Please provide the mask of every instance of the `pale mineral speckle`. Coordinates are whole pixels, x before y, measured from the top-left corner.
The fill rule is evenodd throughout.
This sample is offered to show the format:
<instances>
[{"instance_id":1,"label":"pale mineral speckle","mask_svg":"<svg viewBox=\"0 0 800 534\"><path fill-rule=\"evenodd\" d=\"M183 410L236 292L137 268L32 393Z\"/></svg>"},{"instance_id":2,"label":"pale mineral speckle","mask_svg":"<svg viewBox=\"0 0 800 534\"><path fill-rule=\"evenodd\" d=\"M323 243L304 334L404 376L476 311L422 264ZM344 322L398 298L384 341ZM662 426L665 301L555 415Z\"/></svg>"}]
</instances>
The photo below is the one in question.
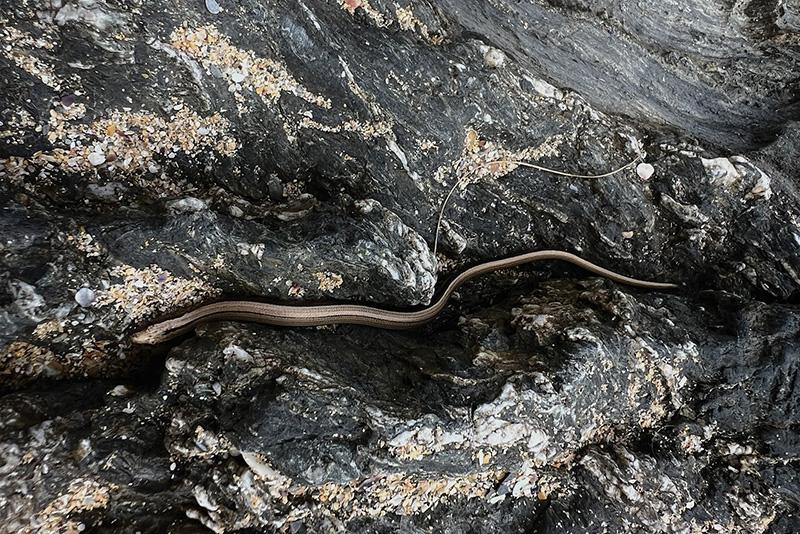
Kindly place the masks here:
<instances>
[{"instance_id":1,"label":"pale mineral speckle","mask_svg":"<svg viewBox=\"0 0 800 534\"><path fill-rule=\"evenodd\" d=\"M406 460L417 460L444 451L450 451L471 445L466 433L458 430L450 431L438 425L434 428L428 427L421 421L410 421L409 423L412 427L400 431L388 440L387 444L394 456Z\"/></svg>"},{"instance_id":2,"label":"pale mineral speckle","mask_svg":"<svg viewBox=\"0 0 800 534\"><path fill-rule=\"evenodd\" d=\"M361 200L356 200L353 205L358 209L361 214L367 214L372 213L373 209L381 207L380 203L376 200L372 199L365 199ZM798 237L798 241L800 242L800 237Z\"/></svg>"},{"instance_id":3,"label":"pale mineral speckle","mask_svg":"<svg viewBox=\"0 0 800 534\"><path fill-rule=\"evenodd\" d=\"M66 489L55 499L51 502L37 515L36 519L40 526L40 531L51 532L81 532L80 523L70 516L77 515L108 506L111 495L119 489L117 485L82 477L71 481Z\"/></svg>"},{"instance_id":4,"label":"pale mineral speckle","mask_svg":"<svg viewBox=\"0 0 800 534\"><path fill-rule=\"evenodd\" d=\"M299 299L303 297L306 293L306 289L296 282L292 282L288 290L288 296L292 298Z\"/></svg>"},{"instance_id":5,"label":"pale mineral speckle","mask_svg":"<svg viewBox=\"0 0 800 534\"><path fill-rule=\"evenodd\" d=\"M232 156L237 150L237 142L227 134L228 121L217 113L205 118L185 108L178 111L169 119L147 112L112 111L108 116L88 124L77 122L85 114L86 106L81 103L59 110L51 110L48 140L56 146L52 150L39 152L28 158L13 156L0 161L0 174L21 185L29 175L37 176L37 183L47 183L50 176L62 172L73 174L94 170L106 175L124 175L143 187L158 193L168 189L177 192L175 185L143 176L140 171L160 168L152 159L157 156L170 165L168 157L180 151L189 156L196 156L209 148L225 156ZM206 135L199 134L203 127Z\"/></svg>"},{"instance_id":6,"label":"pale mineral speckle","mask_svg":"<svg viewBox=\"0 0 800 534\"><path fill-rule=\"evenodd\" d=\"M47 338L54 334L64 333L65 324L63 320L56 319L52 319L39 323L33 331L33 335L41 339Z\"/></svg>"},{"instance_id":7,"label":"pale mineral speckle","mask_svg":"<svg viewBox=\"0 0 800 534\"><path fill-rule=\"evenodd\" d=\"M48 376L53 377L61 374L62 368L57 356L50 349L23 341L14 341L4 347L0 348L0 377L14 377L18 380L42 376Z\"/></svg>"},{"instance_id":8,"label":"pale mineral speckle","mask_svg":"<svg viewBox=\"0 0 800 534\"><path fill-rule=\"evenodd\" d=\"M328 125L313 119L312 112L305 112L296 127L298 129L312 129L328 133L342 133L351 132L359 134L366 141L370 141L376 138L383 138L390 153L394 155L411 178L419 181L420 175L410 167L408 157L400 145L394 131L394 123L393 114L387 113L371 94L360 86L344 58L338 57L343 70L343 75L347 80L347 85L351 92L363 102L371 111L372 120L364 121L350 118L334 125ZM347 155L342 155L345 160L352 159Z\"/></svg>"},{"instance_id":9,"label":"pale mineral speckle","mask_svg":"<svg viewBox=\"0 0 800 534\"><path fill-rule=\"evenodd\" d=\"M242 242L236 244L237 250L240 255L244 256L253 255L257 260L261 260L266 249L266 245L263 243L246 243Z\"/></svg>"},{"instance_id":10,"label":"pale mineral speckle","mask_svg":"<svg viewBox=\"0 0 800 534\"><path fill-rule=\"evenodd\" d=\"M505 53L498 49L493 47L488 47L484 53L483 58L484 62L487 67L495 69L502 68L505 64L507 59Z\"/></svg>"},{"instance_id":11,"label":"pale mineral speckle","mask_svg":"<svg viewBox=\"0 0 800 534\"><path fill-rule=\"evenodd\" d=\"M51 88L56 91L61 91L64 82L56 73L52 65L26 51L17 48L13 48L5 54L10 59L21 69Z\"/></svg>"},{"instance_id":12,"label":"pale mineral speckle","mask_svg":"<svg viewBox=\"0 0 800 534\"><path fill-rule=\"evenodd\" d=\"M693 230L689 235L689 239L697 243L697 247L702 249L708 246L707 233L705 229L711 219L698 206L680 203L667 194L663 194L661 198L661 203L679 219L686 223Z\"/></svg>"},{"instance_id":13,"label":"pale mineral speckle","mask_svg":"<svg viewBox=\"0 0 800 534\"><path fill-rule=\"evenodd\" d=\"M20 280L11 280L8 284L8 289L14 300L14 306L19 314L33 321L40 321L44 319L43 311L47 304L45 299L37 290L36 286Z\"/></svg>"},{"instance_id":14,"label":"pale mineral speckle","mask_svg":"<svg viewBox=\"0 0 800 534\"><path fill-rule=\"evenodd\" d=\"M126 265L122 265L112 269L109 274L123 280L97 293L96 306L110 305L130 316L135 322L150 317L157 312L164 312L192 304L196 304L219 294L219 290L209 285L202 280L177 277L155 265L142 269Z\"/></svg>"},{"instance_id":15,"label":"pale mineral speckle","mask_svg":"<svg viewBox=\"0 0 800 534\"><path fill-rule=\"evenodd\" d=\"M219 509L219 505L215 502L213 498L206 489L201 486L197 485L193 488L193 494L198 505L199 505L205 509L213 512Z\"/></svg>"},{"instance_id":16,"label":"pale mineral speckle","mask_svg":"<svg viewBox=\"0 0 800 534\"><path fill-rule=\"evenodd\" d=\"M253 356L245 349L237 345L231 344L223 349L223 353L227 358L231 358L241 362L249 363L254 361Z\"/></svg>"},{"instance_id":17,"label":"pale mineral speckle","mask_svg":"<svg viewBox=\"0 0 800 534\"><path fill-rule=\"evenodd\" d=\"M680 438L680 446L683 451L688 454L697 454L703 452L703 437L695 434L693 434L684 428L681 433Z\"/></svg>"},{"instance_id":18,"label":"pale mineral speckle","mask_svg":"<svg viewBox=\"0 0 800 534\"><path fill-rule=\"evenodd\" d=\"M331 126L323 124L307 117L303 117L298 124L299 128L316 130L328 133L356 133L366 140L370 140L381 137L386 137L392 134L392 123L383 121L373 122L363 122L352 119L343 122L343 123Z\"/></svg>"},{"instance_id":19,"label":"pale mineral speckle","mask_svg":"<svg viewBox=\"0 0 800 534\"><path fill-rule=\"evenodd\" d=\"M127 14L123 11L116 11L108 5L103 2L89 1L84 0L76 3L67 3L58 9L55 15L54 20L58 26L63 26L69 23L77 23L93 27L97 32L110 33L112 29L124 26L127 21Z\"/></svg>"},{"instance_id":20,"label":"pale mineral speckle","mask_svg":"<svg viewBox=\"0 0 800 534\"><path fill-rule=\"evenodd\" d=\"M208 209L208 205L204 200L194 197L186 197L178 200L167 202L167 209L176 214L179 213L189 213L200 212Z\"/></svg>"},{"instance_id":21,"label":"pale mineral speckle","mask_svg":"<svg viewBox=\"0 0 800 534\"><path fill-rule=\"evenodd\" d=\"M369 19L379 28L384 28L389 26L392 24L392 20L386 16L377 9L371 5L370 0L339 0L339 5L351 15L355 13L358 8L364 11Z\"/></svg>"},{"instance_id":22,"label":"pale mineral speckle","mask_svg":"<svg viewBox=\"0 0 800 534\"><path fill-rule=\"evenodd\" d=\"M89 163L93 166L98 166L106 162L105 154L101 152L91 152L88 156Z\"/></svg>"},{"instance_id":23,"label":"pale mineral speckle","mask_svg":"<svg viewBox=\"0 0 800 534\"><path fill-rule=\"evenodd\" d=\"M481 138L476 130L469 128L465 133L462 154L458 160L449 165L440 166L436 171L434 179L441 182L446 181L446 177L451 174L455 174L458 188L462 190L472 183L485 179L493 180L503 176L513 171L519 167L516 161L535 161L544 157L560 155L559 146L565 143L564 137L558 134L551 136L537 146L528 147L521 150L510 150L493 141Z\"/></svg>"},{"instance_id":24,"label":"pale mineral speckle","mask_svg":"<svg viewBox=\"0 0 800 534\"><path fill-rule=\"evenodd\" d=\"M769 200L773 194L771 177L744 156L732 156L730 160L741 174L751 179L755 178L755 182L749 191L744 195L747 200L757 199Z\"/></svg>"},{"instance_id":25,"label":"pale mineral speckle","mask_svg":"<svg viewBox=\"0 0 800 534\"><path fill-rule=\"evenodd\" d=\"M21 143L26 135L35 130L37 124L30 112L23 108L3 110L0 115L0 139L9 141L13 143Z\"/></svg>"},{"instance_id":26,"label":"pale mineral speckle","mask_svg":"<svg viewBox=\"0 0 800 534\"><path fill-rule=\"evenodd\" d=\"M741 179L741 175L729 158L720 157L711 159L700 158L703 165L710 176L713 182L721 185L725 187L731 187Z\"/></svg>"},{"instance_id":27,"label":"pale mineral speckle","mask_svg":"<svg viewBox=\"0 0 800 534\"><path fill-rule=\"evenodd\" d=\"M439 151L439 146L437 142L431 139L427 139L423 140L418 140L417 143L418 148L423 152L435 151Z\"/></svg>"},{"instance_id":28,"label":"pale mineral speckle","mask_svg":"<svg viewBox=\"0 0 800 534\"><path fill-rule=\"evenodd\" d=\"M126 397L132 393L128 387L124 385L117 385L108 392L108 395L115 397Z\"/></svg>"},{"instance_id":29,"label":"pale mineral speckle","mask_svg":"<svg viewBox=\"0 0 800 534\"><path fill-rule=\"evenodd\" d=\"M274 59L259 57L254 52L235 47L228 37L211 25L206 25L193 29L181 27L174 30L170 39L171 46L187 54L198 61L207 69L218 68L223 75L234 84L233 92L238 92L237 85L250 89L265 101L275 105L282 92L287 92L325 109L332 107L329 99L311 92L298 82L283 63Z\"/></svg>"},{"instance_id":30,"label":"pale mineral speckle","mask_svg":"<svg viewBox=\"0 0 800 534\"><path fill-rule=\"evenodd\" d=\"M434 45L441 45L444 41L444 36L437 33L431 32L427 24L416 17L413 12L411 5L404 7L400 7L396 5L396 9L395 13L399 27L405 31L417 32L428 42Z\"/></svg>"},{"instance_id":31,"label":"pale mineral speckle","mask_svg":"<svg viewBox=\"0 0 800 534\"><path fill-rule=\"evenodd\" d=\"M522 77L529 83L530 83L535 93L541 97L554 100L562 100L564 97L564 93L556 87L541 79L530 76L526 74Z\"/></svg>"},{"instance_id":32,"label":"pale mineral speckle","mask_svg":"<svg viewBox=\"0 0 800 534\"><path fill-rule=\"evenodd\" d=\"M7 44L5 51L20 47L32 49L52 50L55 46L53 42L49 39L40 37L35 37L27 32L10 25L7 20L0 18L0 41Z\"/></svg>"},{"instance_id":33,"label":"pale mineral speckle","mask_svg":"<svg viewBox=\"0 0 800 534\"><path fill-rule=\"evenodd\" d=\"M319 285L318 289L327 292L333 292L343 284L343 278L340 274L327 271L321 272L314 273L314 277L318 280Z\"/></svg>"},{"instance_id":34,"label":"pale mineral speckle","mask_svg":"<svg viewBox=\"0 0 800 534\"><path fill-rule=\"evenodd\" d=\"M372 480L370 485L364 488L358 480L345 484L326 483L317 488L307 488L307 492L314 500L338 512L337 514L348 518L369 517L379 517L391 514L404 515L421 514L439 504L442 500L452 496L458 496L468 499L488 499L493 493L493 486L506 475L503 470L488 470L458 476L438 478L427 478L401 473L382 475Z\"/></svg>"},{"instance_id":35,"label":"pale mineral speckle","mask_svg":"<svg viewBox=\"0 0 800 534\"><path fill-rule=\"evenodd\" d=\"M268 459L258 452L252 451L243 451L241 453L242 458L255 475L264 480L275 481L284 481L287 477L284 476L269 463Z\"/></svg>"},{"instance_id":36,"label":"pale mineral speckle","mask_svg":"<svg viewBox=\"0 0 800 534\"><path fill-rule=\"evenodd\" d=\"M105 255L105 249L95 240L93 236L86 231L84 227L80 227L77 233L71 233L63 236L64 241L73 246L88 258L99 258Z\"/></svg>"}]
</instances>

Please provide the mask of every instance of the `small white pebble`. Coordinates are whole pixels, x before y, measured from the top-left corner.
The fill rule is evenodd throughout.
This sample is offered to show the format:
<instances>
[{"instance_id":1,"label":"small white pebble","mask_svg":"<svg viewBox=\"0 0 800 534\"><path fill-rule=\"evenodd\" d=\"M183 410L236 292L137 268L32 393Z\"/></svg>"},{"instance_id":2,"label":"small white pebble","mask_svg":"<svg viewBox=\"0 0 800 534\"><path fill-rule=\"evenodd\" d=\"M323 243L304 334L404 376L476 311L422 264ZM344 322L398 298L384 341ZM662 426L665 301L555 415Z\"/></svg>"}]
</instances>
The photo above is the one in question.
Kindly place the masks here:
<instances>
[{"instance_id":1,"label":"small white pebble","mask_svg":"<svg viewBox=\"0 0 800 534\"><path fill-rule=\"evenodd\" d=\"M505 54L501 50L491 47L489 47L484 54L483 58L486 65L491 68L500 68L505 64L506 58Z\"/></svg>"},{"instance_id":2,"label":"small white pebble","mask_svg":"<svg viewBox=\"0 0 800 534\"><path fill-rule=\"evenodd\" d=\"M623 238L627 239L631 239L634 235L634 232L632 231L623 231L622 234Z\"/></svg>"},{"instance_id":3,"label":"small white pebble","mask_svg":"<svg viewBox=\"0 0 800 534\"><path fill-rule=\"evenodd\" d=\"M130 390L126 386L122 385L117 385L107 394L117 397L123 397L129 394Z\"/></svg>"},{"instance_id":4,"label":"small white pebble","mask_svg":"<svg viewBox=\"0 0 800 534\"><path fill-rule=\"evenodd\" d=\"M208 209L207 203L201 199L193 197L185 197L185 198L168 202L166 205L167 209L172 213L185 213L200 212Z\"/></svg>"},{"instance_id":5,"label":"small white pebble","mask_svg":"<svg viewBox=\"0 0 800 534\"><path fill-rule=\"evenodd\" d=\"M106 160L105 154L98 152L91 152L88 157L89 162L94 166L102 165Z\"/></svg>"},{"instance_id":6,"label":"small white pebble","mask_svg":"<svg viewBox=\"0 0 800 534\"><path fill-rule=\"evenodd\" d=\"M246 77L246 74L240 71L233 71L231 74L231 79L233 82L238 84L244 81Z\"/></svg>"},{"instance_id":7,"label":"small white pebble","mask_svg":"<svg viewBox=\"0 0 800 534\"><path fill-rule=\"evenodd\" d=\"M82 307L88 307L94 302L96 297L94 291L85 287L80 289L75 293L74 298L77 303Z\"/></svg>"},{"instance_id":8,"label":"small white pebble","mask_svg":"<svg viewBox=\"0 0 800 534\"><path fill-rule=\"evenodd\" d=\"M210 14L216 15L220 13L221 9L217 1L215 0L205 0L205 5Z\"/></svg>"},{"instance_id":9,"label":"small white pebble","mask_svg":"<svg viewBox=\"0 0 800 534\"><path fill-rule=\"evenodd\" d=\"M639 177L643 180L649 180L653 175L655 171L654 167L648 163L641 163L636 166L636 171Z\"/></svg>"}]
</instances>

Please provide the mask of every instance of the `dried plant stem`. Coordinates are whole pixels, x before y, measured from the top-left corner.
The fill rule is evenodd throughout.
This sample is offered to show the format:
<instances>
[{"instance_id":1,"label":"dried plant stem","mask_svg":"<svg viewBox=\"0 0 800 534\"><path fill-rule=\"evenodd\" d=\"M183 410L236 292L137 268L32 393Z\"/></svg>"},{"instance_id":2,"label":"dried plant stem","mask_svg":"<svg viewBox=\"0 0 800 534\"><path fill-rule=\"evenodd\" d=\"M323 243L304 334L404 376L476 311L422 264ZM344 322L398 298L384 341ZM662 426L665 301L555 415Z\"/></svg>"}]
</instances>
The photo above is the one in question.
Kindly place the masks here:
<instances>
[{"instance_id":1,"label":"dried plant stem","mask_svg":"<svg viewBox=\"0 0 800 534\"><path fill-rule=\"evenodd\" d=\"M433 253L435 259L438 248L438 240L442 221L446 206L449 200L459 185L466 181L466 178L479 169L486 167L493 164L512 164L541 171L560 176L570 177L584 179L597 179L612 176L634 165L640 158L638 155L635 159L623 166L603 174L593 175L583 175L570 173L549 168L518 160L506 159L495 160L483 163L474 169L468 174L457 180L446 196L439 211L436 228Z\"/></svg>"}]
</instances>

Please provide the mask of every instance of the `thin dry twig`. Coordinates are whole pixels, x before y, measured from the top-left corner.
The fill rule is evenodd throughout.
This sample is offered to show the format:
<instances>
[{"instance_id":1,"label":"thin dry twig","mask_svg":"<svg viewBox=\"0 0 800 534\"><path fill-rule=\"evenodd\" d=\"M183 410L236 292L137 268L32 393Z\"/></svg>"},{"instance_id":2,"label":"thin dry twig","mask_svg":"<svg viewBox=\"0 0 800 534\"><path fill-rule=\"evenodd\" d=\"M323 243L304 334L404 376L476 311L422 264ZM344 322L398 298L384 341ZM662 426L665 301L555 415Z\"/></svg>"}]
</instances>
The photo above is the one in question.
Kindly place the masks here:
<instances>
[{"instance_id":1,"label":"thin dry twig","mask_svg":"<svg viewBox=\"0 0 800 534\"><path fill-rule=\"evenodd\" d=\"M606 173L595 175L583 175L570 173L549 168L526 162L517 160L505 159L495 160L483 163L471 171L471 173L457 180L446 196L439 211L436 228L433 255L435 259L438 246L438 240L442 221L446 206L450 198L457 188L463 183L467 182L467 178L473 174L478 170L493 164L513 164L561 176L585 179L596 179L608 177L616 174L634 165L641 158L638 155L635 159L623 166Z\"/></svg>"}]
</instances>

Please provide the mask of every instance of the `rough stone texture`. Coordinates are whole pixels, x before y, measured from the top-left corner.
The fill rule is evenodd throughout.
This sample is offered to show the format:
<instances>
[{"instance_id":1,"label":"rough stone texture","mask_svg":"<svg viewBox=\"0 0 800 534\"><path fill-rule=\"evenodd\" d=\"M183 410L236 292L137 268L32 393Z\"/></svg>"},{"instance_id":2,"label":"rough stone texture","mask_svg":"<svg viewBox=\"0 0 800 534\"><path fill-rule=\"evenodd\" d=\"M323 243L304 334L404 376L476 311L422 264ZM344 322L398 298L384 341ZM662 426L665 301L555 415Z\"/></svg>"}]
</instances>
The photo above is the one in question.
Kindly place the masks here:
<instances>
[{"instance_id":1,"label":"rough stone texture","mask_svg":"<svg viewBox=\"0 0 800 534\"><path fill-rule=\"evenodd\" d=\"M790 1L479 0L203 1L0 0L0 518L0 532L394 531L491 532L796 532L800 507L798 365L800 346L800 98L800 8ZM148 322L229 295L289 301L357 301L406 309L432 300L438 280L482 260L545 247L563 249L637 278L681 281L685 289L671 293L634 291L557 264L489 275L463 289L441 318L425 328L401 334L357 327L282 329L235 323L210 324L168 346L145 350L131 346L127 335ZM604 179L582 179L551 175L498 160L519 160L577 174L603 174L640 158L655 169L646 181L631 167ZM459 184L445 214L438 253L432 253L438 211L449 190Z\"/></svg>"}]
</instances>

